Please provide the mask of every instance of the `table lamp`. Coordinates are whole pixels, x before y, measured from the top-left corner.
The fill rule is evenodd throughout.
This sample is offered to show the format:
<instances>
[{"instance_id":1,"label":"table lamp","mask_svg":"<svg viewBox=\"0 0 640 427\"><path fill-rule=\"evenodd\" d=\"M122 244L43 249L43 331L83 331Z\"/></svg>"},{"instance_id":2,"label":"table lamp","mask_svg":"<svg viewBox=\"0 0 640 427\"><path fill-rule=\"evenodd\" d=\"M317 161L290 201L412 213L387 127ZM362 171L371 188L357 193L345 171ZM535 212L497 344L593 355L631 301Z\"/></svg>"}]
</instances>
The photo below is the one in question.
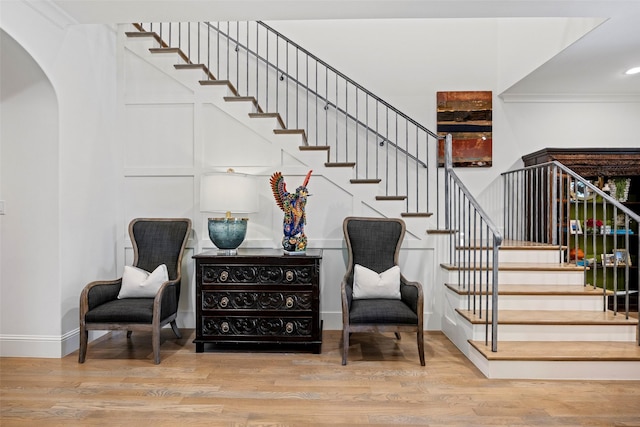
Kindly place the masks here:
<instances>
[{"instance_id":1,"label":"table lamp","mask_svg":"<svg viewBox=\"0 0 640 427\"><path fill-rule=\"evenodd\" d=\"M254 177L246 174L237 173L230 168L227 172L205 174L201 176L200 195L200 208L201 212L225 213L225 217L219 218L208 218L208 230L210 239L219 250L218 254L229 255L236 255L238 246L243 242L246 234L248 218L232 217L232 214L244 214L258 211L257 198L257 190Z\"/></svg>"}]
</instances>

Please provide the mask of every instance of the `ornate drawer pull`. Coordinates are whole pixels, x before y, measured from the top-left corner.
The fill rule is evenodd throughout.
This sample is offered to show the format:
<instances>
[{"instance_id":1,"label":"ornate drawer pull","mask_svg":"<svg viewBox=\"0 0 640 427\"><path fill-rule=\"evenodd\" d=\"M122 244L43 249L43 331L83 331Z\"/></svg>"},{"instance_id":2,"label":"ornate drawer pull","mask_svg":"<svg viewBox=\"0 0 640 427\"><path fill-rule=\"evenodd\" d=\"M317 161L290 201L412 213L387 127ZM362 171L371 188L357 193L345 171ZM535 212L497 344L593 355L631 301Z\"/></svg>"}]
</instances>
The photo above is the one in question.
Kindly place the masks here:
<instances>
[{"instance_id":1,"label":"ornate drawer pull","mask_svg":"<svg viewBox=\"0 0 640 427\"><path fill-rule=\"evenodd\" d=\"M220 274L220 281L222 282L226 282L228 279L229 274L228 271L222 271Z\"/></svg>"},{"instance_id":2,"label":"ornate drawer pull","mask_svg":"<svg viewBox=\"0 0 640 427\"><path fill-rule=\"evenodd\" d=\"M287 297L285 304L287 308L292 308L294 305L294 299L291 297Z\"/></svg>"},{"instance_id":3,"label":"ornate drawer pull","mask_svg":"<svg viewBox=\"0 0 640 427\"><path fill-rule=\"evenodd\" d=\"M227 307L229 302L229 298L225 296L226 297L221 298L220 302L220 306L223 307Z\"/></svg>"},{"instance_id":4,"label":"ornate drawer pull","mask_svg":"<svg viewBox=\"0 0 640 427\"><path fill-rule=\"evenodd\" d=\"M288 282L293 281L294 277L294 275L293 271L289 270L287 272L286 270L285 277Z\"/></svg>"},{"instance_id":5,"label":"ornate drawer pull","mask_svg":"<svg viewBox=\"0 0 640 427\"><path fill-rule=\"evenodd\" d=\"M294 326L292 322L288 322L285 327L286 332L290 334L291 333L294 331Z\"/></svg>"},{"instance_id":6,"label":"ornate drawer pull","mask_svg":"<svg viewBox=\"0 0 640 427\"><path fill-rule=\"evenodd\" d=\"M229 332L229 326L228 322L223 322L221 325L221 330L224 334L225 333Z\"/></svg>"}]
</instances>

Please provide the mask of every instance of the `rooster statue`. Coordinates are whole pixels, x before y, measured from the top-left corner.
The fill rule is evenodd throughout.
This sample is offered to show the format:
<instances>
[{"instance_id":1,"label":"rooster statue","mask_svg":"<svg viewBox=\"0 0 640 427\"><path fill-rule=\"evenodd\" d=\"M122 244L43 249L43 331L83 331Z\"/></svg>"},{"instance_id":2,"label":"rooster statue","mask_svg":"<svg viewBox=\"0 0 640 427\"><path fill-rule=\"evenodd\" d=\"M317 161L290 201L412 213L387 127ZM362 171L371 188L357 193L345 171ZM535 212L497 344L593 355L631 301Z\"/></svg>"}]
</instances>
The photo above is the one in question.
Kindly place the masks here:
<instances>
[{"instance_id":1,"label":"rooster statue","mask_svg":"<svg viewBox=\"0 0 640 427\"><path fill-rule=\"evenodd\" d=\"M289 193L286 189L286 184L281 172L275 172L270 179L271 188L277 204L284 212L283 229L284 235L282 243L284 250L289 253L305 253L307 242L307 238L304 232L304 226L306 222L305 205L309 195L307 187L312 171L310 170L307 174L303 184L296 189L295 193Z\"/></svg>"}]
</instances>

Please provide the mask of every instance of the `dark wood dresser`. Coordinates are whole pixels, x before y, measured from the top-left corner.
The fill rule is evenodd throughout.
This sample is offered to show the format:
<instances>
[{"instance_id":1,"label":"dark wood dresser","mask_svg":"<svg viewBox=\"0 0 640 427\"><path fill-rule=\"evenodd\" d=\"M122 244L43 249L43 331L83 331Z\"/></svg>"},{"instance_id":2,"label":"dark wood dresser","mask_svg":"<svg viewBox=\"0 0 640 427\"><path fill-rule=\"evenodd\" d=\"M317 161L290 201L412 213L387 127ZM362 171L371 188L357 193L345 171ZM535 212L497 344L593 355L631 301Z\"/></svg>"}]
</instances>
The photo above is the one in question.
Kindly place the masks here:
<instances>
[{"instance_id":1,"label":"dark wood dresser","mask_svg":"<svg viewBox=\"0 0 640 427\"><path fill-rule=\"evenodd\" d=\"M322 325L320 318L320 264L322 257L322 250L307 250L306 255L284 255L282 250L240 250L237 255L218 255L216 251L210 251L195 255L196 269L196 352L203 352L208 342L220 348L238 348L300 350L321 353Z\"/></svg>"}]
</instances>

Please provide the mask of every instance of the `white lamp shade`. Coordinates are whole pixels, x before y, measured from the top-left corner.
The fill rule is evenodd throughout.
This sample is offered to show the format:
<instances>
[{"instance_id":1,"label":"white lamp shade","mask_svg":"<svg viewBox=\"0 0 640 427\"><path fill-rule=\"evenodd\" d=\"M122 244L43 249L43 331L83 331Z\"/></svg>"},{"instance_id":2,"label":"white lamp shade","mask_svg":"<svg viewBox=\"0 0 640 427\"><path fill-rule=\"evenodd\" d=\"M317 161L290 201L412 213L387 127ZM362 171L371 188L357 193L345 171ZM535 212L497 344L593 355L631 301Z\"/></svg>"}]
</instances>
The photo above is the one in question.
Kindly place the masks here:
<instances>
[{"instance_id":1,"label":"white lamp shade","mask_svg":"<svg viewBox=\"0 0 640 427\"><path fill-rule=\"evenodd\" d=\"M239 213L237 214L256 212L258 211L257 187L255 178L249 175L232 172L224 172L202 175L200 189L200 210L203 212L214 212L219 213L224 212Z\"/></svg>"}]
</instances>

